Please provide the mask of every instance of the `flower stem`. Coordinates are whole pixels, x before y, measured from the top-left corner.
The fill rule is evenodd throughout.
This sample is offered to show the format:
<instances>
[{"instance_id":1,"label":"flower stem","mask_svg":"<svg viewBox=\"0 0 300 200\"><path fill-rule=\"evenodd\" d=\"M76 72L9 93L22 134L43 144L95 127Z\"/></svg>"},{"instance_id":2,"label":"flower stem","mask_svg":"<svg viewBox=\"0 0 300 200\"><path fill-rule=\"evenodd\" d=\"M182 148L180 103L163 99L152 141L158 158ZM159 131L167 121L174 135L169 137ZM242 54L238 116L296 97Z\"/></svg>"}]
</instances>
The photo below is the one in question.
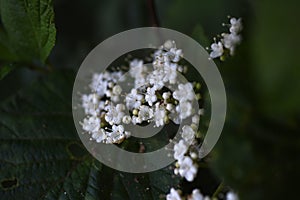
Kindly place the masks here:
<instances>
[{"instance_id":1,"label":"flower stem","mask_svg":"<svg viewBox=\"0 0 300 200\"><path fill-rule=\"evenodd\" d=\"M224 186L224 185L223 181L222 181L219 186L218 186L216 190L212 196L212 199L217 198L217 195L223 190Z\"/></svg>"},{"instance_id":2,"label":"flower stem","mask_svg":"<svg viewBox=\"0 0 300 200\"><path fill-rule=\"evenodd\" d=\"M159 27L160 25L158 18L156 9L154 0L147 0L148 4L148 9L150 14L151 26Z\"/></svg>"}]
</instances>

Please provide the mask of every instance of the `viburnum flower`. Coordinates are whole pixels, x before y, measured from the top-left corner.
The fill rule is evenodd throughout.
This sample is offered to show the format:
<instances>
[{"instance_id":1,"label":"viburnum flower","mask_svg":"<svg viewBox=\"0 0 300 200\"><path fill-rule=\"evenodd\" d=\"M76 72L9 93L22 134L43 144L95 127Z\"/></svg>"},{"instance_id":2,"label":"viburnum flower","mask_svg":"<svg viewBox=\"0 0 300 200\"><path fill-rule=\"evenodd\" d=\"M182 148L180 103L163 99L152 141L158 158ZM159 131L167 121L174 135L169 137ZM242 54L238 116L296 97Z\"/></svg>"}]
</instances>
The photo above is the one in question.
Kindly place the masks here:
<instances>
[{"instance_id":1,"label":"viburnum flower","mask_svg":"<svg viewBox=\"0 0 300 200\"><path fill-rule=\"evenodd\" d=\"M210 198L209 197L205 197L201 194L199 189L195 189L191 192L193 193L188 197L188 200L209 200Z\"/></svg>"},{"instance_id":2,"label":"viburnum flower","mask_svg":"<svg viewBox=\"0 0 300 200\"><path fill-rule=\"evenodd\" d=\"M175 63L169 63L164 66L164 73L165 75L163 80L164 82L168 82L172 84L176 83L177 73L177 66L179 66Z\"/></svg>"},{"instance_id":3,"label":"viburnum flower","mask_svg":"<svg viewBox=\"0 0 300 200\"><path fill-rule=\"evenodd\" d=\"M107 132L103 129L99 129L101 130L95 131L93 132L91 137L95 140L96 140L97 143L99 143L106 139L107 138L106 133Z\"/></svg>"},{"instance_id":4,"label":"viburnum flower","mask_svg":"<svg viewBox=\"0 0 300 200\"><path fill-rule=\"evenodd\" d=\"M158 104L160 103L156 104L155 110L154 113L154 118L155 126L158 127L163 126L164 124L164 120L166 116L166 111L163 107Z\"/></svg>"},{"instance_id":5,"label":"viburnum flower","mask_svg":"<svg viewBox=\"0 0 300 200\"><path fill-rule=\"evenodd\" d=\"M117 85L113 86L111 94L111 100L114 102L118 102L119 100L119 98L122 92L122 87L121 89L120 85Z\"/></svg>"},{"instance_id":6,"label":"viburnum flower","mask_svg":"<svg viewBox=\"0 0 300 200\"><path fill-rule=\"evenodd\" d=\"M145 121L149 119L153 118L153 109L148 106L143 105L139 107L138 117L142 120L140 121Z\"/></svg>"},{"instance_id":7,"label":"viburnum flower","mask_svg":"<svg viewBox=\"0 0 300 200\"><path fill-rule=\"evenodd\" d=\"M164 100L166 100L170 98L171 94L170 92L164 92L162 96Z\"/></svg>"},{"instance_id":8,"label":"viburnum flower","mask_svg":"<svg viewBox=\"0 0 300 200\"><path fill-rule=\"evenodd\" d=\"M198 124L200 119L199 115L194 115L192 118L192 123L197 124Z\"/></svg>"},{"instance_id":9,"label":"viburnum flower","mask_svg":"<svg viewBox=\"0 0 300 200\"><path fill-rule=\"evenodd\" d=\"M105 115L105 120L111 125L116 124L120 124L124 115L126 114L123 112L125 108L123 104L117 104L116 106L110 105L107 107L108 112Z\"/></svg>"},{"instance_id":10,"label":"viburnum flower","mask_svg":"<svg viewBox=\"0 0 300 200\"><path fill-rule=\"evenodd\" d=\"M92 80L91 84L90 85L91 90L97 93L100 97L104 96L107 90L108 85L107 78L109 77L108 73L103 73L99 74L94 74Z\"/></svg>"},{"instance_id":11,"label":"viburnum flower","mask_svg":"<svg viewBox=\"0 0 300 200\"><path fill-rule=\"evenodd\" d=\"M134 59L134 60L130 62L130 70L129 72L132 77L139 77L143 76L143 74L145 70L145 69L144 65L143 60Z\"/></svg>"},{"instance_id":12,"label":"viburnum flower","mask_svg":"<svg viewBox=\"0 0 300 200\"><path fill-rule=\"evenodd\" d=\"M171 48L169 52L166 53L169 58L172 62L178 62L182 56L182 50L180 49L178 49L174 47L172 48Z\"/></svg>"},{"instance_id":13,"label":"viburnum flower","mask_svg":"<svg viewBox=\"0 0 300 200\"><path fill-rule=\"evenodd\" d=\"M178 89L174 91L173 96L176 99L180 102L190 100L190 101L194 99L194 94L193 87L191 83L188 83L184 84L180 84L178 85Z\"/></svg>"},{"instance_id":14,"label":"viburnum flower","mask_svg":"<svg viewBox=\"0 0 300 200\"><path fill-rule=\"evenodd\" d=\"M185 142L184 140L180 140L177 144L174 145L174 157L176 160L180 160L183 159L184 155L187 151L188 150L188 146Z\"/></svg>"},{"instance_id":15,"label":"viburnum flower","mask_svg":"<svg viewBox=\"0 0 300 200\"><path fill-rule=\"evenodd\" d=\"M107 132L107 135L110 136L106 138L109 139L109 143L112 143L117 142L118 144L118 141L122 141L126 136L125 134L123 125L114 125L112 126L112 130L111 132Z\"/></svg>"},{"instance_id":16,"label":"viburnum flower","mask_svg":"<svg viewBox=\"0 0 300 200\"><path fill-rule=\"evenodd\" d=\"M242 20L241 18L237 19L235 18L231 18L230 21L230 25L231 23L230 29L229 29L231 33L237 34L241 31L243 27L242 26Z\"/></svg>"},{"instance_id":17,"label":"viburnum flower","mask_svg":"<svg viewBox=\"0 0 300 200\"><path fill-rule=\"evenodd\" d=\"M179 160L178 159L179 167L179 173L183 178L184 176L186 180L190 182L193 181L197 173L197 167L193 164L193 160L190 157L186 156Z\"/></svg>"},{"instance_id":18,"label":"viburnum flower","mask_svg":"<svg viewBox=\"0 0 300 200\"><path fill-rule=\"evenodd\" d=\"M179 192L173 188L172 187L169 194L167 194L166 199L169 200L181 200L181 198Z\"/></svg>"},{"instance_id":19,"label":"viburnum flower","mask_svg":"<svg viewBox=\"0 0 300 200\"><path fill-rule=\"evenodd\" d=\"M131 93L129 93L126 97L125 102L126 100L126 105L129 109L138 108L141 104L141 100L143 99L143 95L139 94L138 93L137 89L133 88L131 91Z\"/></svg>"},{"instance_id":20,"label":"viburnum flower","mask_svg":"<svg viewBox=\"0 0 300 200\"><path fill-rule=\"evenodd\" d=\"M91 132L95 132L99 130L100 126L100 120L99 118L95 116L92 116L88 118L85 118L81 124L83 129L84 130L90 133Z\"/></svg>"},{"instance_id":21,"label":"viburnum flower","mask_svg":"<svg viewBox=\"0 0 300 200\"><path fill-rule=\"evenodd\" d=\"M144 63L143 60L133 59L135 60L131 61L129 66L130 68L129 72L132 78L133 77L135 80L135 88L137 88L145 84L146 80L145 77L147 69L145 65L144 67Z\"/></svg>"},{"instance_id":22,"label":"viburnum flower","mask_svg":"<svg viewBox=\"0 0 300 200\"><path fill-rule=\"evenodd\" d=\"M125 115L122 119L122 122L125 124L130 124L131 120L131 117L129 115Z\"/></svg>"},{"instance_id":23,"label":"viburnum flower","mask_svg":"<svg viewBox=\"0 0 300 200\"><path fill-rule=\"evenodd\" d=\"M150 106L152 106L154 102L158 101L157 100L157 97L155 93L156 92L156 88L154 87L150 88L152 87L148 87L147 90L147 92L145 96L145 99Z\"/></svg>"},{"instance_id":24,"label":"viburnum flower","mask_svg":"<svg viewBox=\"0 0 300 200\"><path fill-rule=\"evenodd\" d=\"M174 105L170 103L169 103L167 104L166 105L166 110L169 110L167 111L173 112L174 110Z\"/></svg>"},{"instance_id":25,"label":"viburnum flower","mask_svg":"<svg viewBox=\"0 0 300 200\"><path fill-rule=\"evenodd\" d=\"M230 24L222 24L225 26L229 26L229 33L222 33L220 37L218 43L216 38L214 38L214 42L211 46L210 59L212 59L220 57L221 60L224 60L225 57L230 55L230 56L234 55L236 47L236 46L240 44L242 39L240 33L241 32L243 28L242 23L242 19L230 18Z\"/></svg>"},{"instance_id":26,"label":"viburnum flower","mask_svg":"<svg viewBox=\"0 0 300 200\"><path fill-rule=\"evenodd\" d=\"M182 102L180 102L180 104L176 107L176 111L179 113L180 119L185 119L191 115L192 113L192 106L190 102L186 101Z\"/></svg>"},{"instance_id":27,"label":"viburnum flower","mask_svg":"<svg viewBox=\"0 0 300 200\"><path fill-rule=\"evenodd\" d=\"M218 42L217 44L216 42L211 45L212 52L210 53L210 57L212 58L216 58L221 56L224 52L223 46L222 42Z\"/></svg>"},{"instance_id":28,"label":"viburnum flower","mask_svg":"<svg viewBox=\"0 0 300 200\"><path fill-rule=\"evenodd\" d=\"M99 97L95 92L94 94L90 94L86 95L87 94L82 95L82 104L84 108L85 114L90 115L96 115L98 114L100 110L99 105Z\"/></svg>"},{"instance_id":29,"label":"viburnum flower","mask_svg":"<svg viewBox=\"0 0 300 200\"><path fill-rule=\"evenodd\" d=\"M150 84L158 90L159 90L164 86L164 82L163 82L165 74L164 73L163 69L159 69L155 70L150 74L149 75L147 78Z\"/></svg>"},{"instance_id":30,"label":"viburnum flower","mask_svg":"<svg viewBox=\"0 0 300 200\"><path fill-rule=\"evenodd\" d=\"M188 125L184 125L182 129L182 133L181 134L183 139L189 144L191 144L195 137L195 132L192 128L192 127Z\"/></svg>"},{"instance_id":31,"label":"viburnum flower","mask_svg":"<svg viewBox=\"0 0 300 200\"><path fill-rule=\"evenodd\" d=\"M177 79L177 73L183 73L183 67L178 64L183 55L182 50L177 48L174 41L168 41L151 55L153 59L152 64L152 68L145 65L143 60L138 59L134 59L129 62L128 70L129 76L135 80L133 84L125 83L131 87L127 93L127 88L123 87L122 82L127 79L125 75L127 68L114 68L118 71L108 70L101 73L94 73L90 84L91 94L86 94L81 96L82 102L82 106L85 112L85 116L81 125L84 131L90 134L92 140L108 144L119 143L129 136L129 132L125 130L123 125L127 124L142 125L143 122L154 122L154 127L159 127L163 126L171 121L177 124L186 119L192 116L193 112L192 104L195 99L193 85L189 82L182 83L182 81ZM194 139L185 128L183 134L184 140L189 142ZM175 89L174 93L171 89Z\"/></svg>"},{"instance_id":32,"label":"viburnum flower","mask_svg":"<svg viewBox=\"0 0 300 200\"><path fill-rule=\"evenodd\" d=\"M238 45L241 41L241 36L234 33L229 33L231 34L225 33L222 34L223 38L222 41L225 47L230 50L230 54L233 55L235 50L237 44Z\"/></svg>"},{"instance_id":33,"label":"viburnum flower","mask_svg":"<svg viewBox=\"0 0 300 200\"><path fill-rule=\"evenodd\" d=\"M139 124L143 123L142 122L141 118L140 118L136 116L132 116L132 121L131 121L134 125Z\"/></svg>"}]
</instances>

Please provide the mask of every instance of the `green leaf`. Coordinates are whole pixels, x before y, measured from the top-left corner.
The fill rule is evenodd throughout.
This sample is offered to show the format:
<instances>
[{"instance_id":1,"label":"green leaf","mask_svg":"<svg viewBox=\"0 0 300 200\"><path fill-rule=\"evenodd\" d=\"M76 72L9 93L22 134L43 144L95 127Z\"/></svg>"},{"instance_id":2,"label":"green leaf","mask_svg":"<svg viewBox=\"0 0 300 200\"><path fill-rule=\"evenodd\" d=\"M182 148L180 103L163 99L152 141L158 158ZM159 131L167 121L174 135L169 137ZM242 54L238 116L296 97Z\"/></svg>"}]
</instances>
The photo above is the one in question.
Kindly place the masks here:
<instances>
[{"instance_id":1,"label":"green leaf","mask_svg":"<svg viewBox=\"0 0 300 200\"><path fill-rule=\"evenodd\" d=\"M0 0L0 10L2 22L8 39L8 43L14 54L17 55L19 61L25 62L29 62L44 63L55 43L55 39L56 31L54 24L54 14L51 0Z\"/></svg>"},{"instance_id":2,"label":"green leaf","mask_svg":"<svg viewBox=\"0 0 300 200\"><path fill-rule=\"evenodd\" d=\"M4 30L0 29L0 60L3 61L13 61L17 60L17 57L12 51L9 44L7 35L4 32Z\"/></svg>"},{"instance_id":3,"label":"green leaf","mask_svg":"<svg viewBox=\"0 0 300 200\"><path fill-rule=\"evenodd\" d=\"M68 71L58 73L55 72L37 82L33 83L30 87L20 91L15 95L1 103L0 108L0 196L4 199L126 199L156 199L164 198L164 195L168 193L171 187L178 187L180 179L175 178L171 169L167 168L152 173L138 174L132 174L115 171L103 165L89 155L81 143L77 135L73 122L71 104L71 96L74 77L74 73Z\"/></svg>"},{"instance_id":4,"label":"green leaf","mask_svg":"<svg viewBox=\"0 0 300 200\"><path fill-rule=\"evenodd\" d=\"M1 80L15 68L16 66L12 64L7 64L0 67L0 80Z\"/></svg>"}]
</instances>

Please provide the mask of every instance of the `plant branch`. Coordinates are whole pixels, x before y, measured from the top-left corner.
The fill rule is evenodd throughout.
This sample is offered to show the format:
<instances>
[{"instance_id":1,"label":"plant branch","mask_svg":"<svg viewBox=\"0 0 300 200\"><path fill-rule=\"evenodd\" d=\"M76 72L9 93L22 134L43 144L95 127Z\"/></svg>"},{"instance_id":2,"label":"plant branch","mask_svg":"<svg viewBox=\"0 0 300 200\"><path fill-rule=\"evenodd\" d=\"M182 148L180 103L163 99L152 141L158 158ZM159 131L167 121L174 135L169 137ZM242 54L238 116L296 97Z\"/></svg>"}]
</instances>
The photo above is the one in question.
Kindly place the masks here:
<instances>
[{"instance_id":1,"label":"plant branch","mask_svg":"<svg viewBox=\"0 0 300 200\"><path fill-rule=\"evenodd\" d=\"M150 15L150 20L151 26L159 27L160 25L158 18L156 9L154 0L147 0L149 13Z\"/></svg>"},{"instance_id":2,"label":"plant branch","mask_svg":"<svg viewBox=\"0 0 300 200\"><path fill-rule=\"evenodd\" d=\"M224 185L223 181L222 181L212 196L212 199L216 198L219 193L223 190L224 186Z\"/></svg>"}]
</instances>

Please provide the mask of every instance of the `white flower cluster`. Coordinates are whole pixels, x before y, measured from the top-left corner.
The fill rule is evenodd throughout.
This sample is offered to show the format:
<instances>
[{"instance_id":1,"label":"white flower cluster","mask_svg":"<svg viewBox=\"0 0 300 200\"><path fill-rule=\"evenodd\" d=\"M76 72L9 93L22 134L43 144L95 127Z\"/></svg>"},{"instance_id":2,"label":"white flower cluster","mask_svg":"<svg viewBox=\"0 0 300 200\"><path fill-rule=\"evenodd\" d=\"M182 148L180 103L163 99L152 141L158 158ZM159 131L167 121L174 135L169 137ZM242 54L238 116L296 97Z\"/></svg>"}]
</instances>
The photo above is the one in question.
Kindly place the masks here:
<instances>
[{"instance_id":1,"label":"white flower cluster","mask_svg":"<svg viewBox=\"0 0 300 200\"><path fill-rule=\"evenodd\" d=\"M167 194L166 199L169 200L209 200L211 199L207 196L202 195L199 189L194 189L191 194L186 197L181 195L182 192L180 190L176 190L173 188L172 187L169 194Z\"/></svg>"},{"instance_id":2,"label":"white flower cluster","mask_svg":"<svg viewBox=\"0 0 300 200\"><path fill-rule=\"evenodd\" d=\"M195 152L190 150L189 147L192 145L196 145L197 143L195 139L196 132L198 127L194 123L190 126L191 125L184 125L182 129L181 134L182 139L177 143L175 143L173 150L174 150L174 154L173 155L177 162L176 163L174 171L175 174L185 178L189 182L193 181L197 173L198 169L196 162L198 158L198 154ZM199 120L199 117L200 116L196 115L192 118Z\"/></svg>"},{"instance_id":3,"label":"white flower cluster","mask_svg":"<svg viewBox=\"0 0 300 200\"><path fill-rule=\"evenodd\" d=\"M180 190L176 190L173 188L171 188L169 194L167 194L166 199L167 200L211 200L211 198L207 196L205 196L201 193L199 189L194 189L192 192L192 194L185 196L182 195L182 191ZM231 191L226 194L226 199L224 200L239 200L238 196L233 192ZM217 198L212 198L215 199Z\"/></svg>"},{"instance_id":4,"label":"white flower cluster","mask_svg":"<svg viewBox=\"0 0 300 200\"><path fill-rule=\"evenodd\" d=\"M230 18L230 24L222 24L225 26L229 26L229 33L222 33L219 41L218 42L216 38L214 38L215 42L211 44L211 48L210 59L214 59L215 58L220 57L221 60L224 60L224 57L228 55L228 54L232 56L234 53L237 45L239 45L241 41L241 37L240 33L243 27L242 26L242 22L241 18L238 19L234 18Z\"/></svg>"},{"instance_id":5,"label":"white flower cluster","mask_svg":"<svg viewBox=\"0 0 300 200\"><path fill-rule=\"evenodd\" d=\"M203 109L200 109L197 114L195 114L192 118L192 124L190 125L184 125L180 133L182 139L180 139L178 143L175 143L173 149L174 153L173 156L177 162L175 163L176 168L174 170L174 174L178 175L179 174L180 176L185 178L189 182L193 181L197 174L198 168L196 162L198 159L198 154L196 150L195 152L195 148L193 149L189 147L193 146L193 147L197 146L197 142L195 138L196 134L198 130L198 125L200 117L203 113ZM188 98L187 96L184 98Z\"/></svg>"},{"instance_id":6,"label":"white flower cluster","mask_svg":"<svg viewBox=\"0 0 300 200\"><path fill-rule=\"evenodd\" d=\"M168 41L153 53L153 58L152 67L148 67L142 60L134 59L129 63L128 74L134 81L133 85L128 92L124 92L122 87L121 82L126 82L126 71L108 72L108 71L94 75L90 84L91 93L82 95L82 106L85 112L85 118L80 123L84 131L90 134L92 140L109 144L114 143L120 143L132 133L125 131L124 125L131 123L135 125L146 123L154 122L156 127L163 126L171 121L178 124L183 120L194 115L194 110L192 104L196 99L196 95L194 93L193 84L189 83L182 83L178 80L177 73L183 73L183 67L178 64L182 56L182 49L177 49L174 41ZM189 140L192 140L194 136L186 126L184 133Z\"/></svg>"}]
</instances>

